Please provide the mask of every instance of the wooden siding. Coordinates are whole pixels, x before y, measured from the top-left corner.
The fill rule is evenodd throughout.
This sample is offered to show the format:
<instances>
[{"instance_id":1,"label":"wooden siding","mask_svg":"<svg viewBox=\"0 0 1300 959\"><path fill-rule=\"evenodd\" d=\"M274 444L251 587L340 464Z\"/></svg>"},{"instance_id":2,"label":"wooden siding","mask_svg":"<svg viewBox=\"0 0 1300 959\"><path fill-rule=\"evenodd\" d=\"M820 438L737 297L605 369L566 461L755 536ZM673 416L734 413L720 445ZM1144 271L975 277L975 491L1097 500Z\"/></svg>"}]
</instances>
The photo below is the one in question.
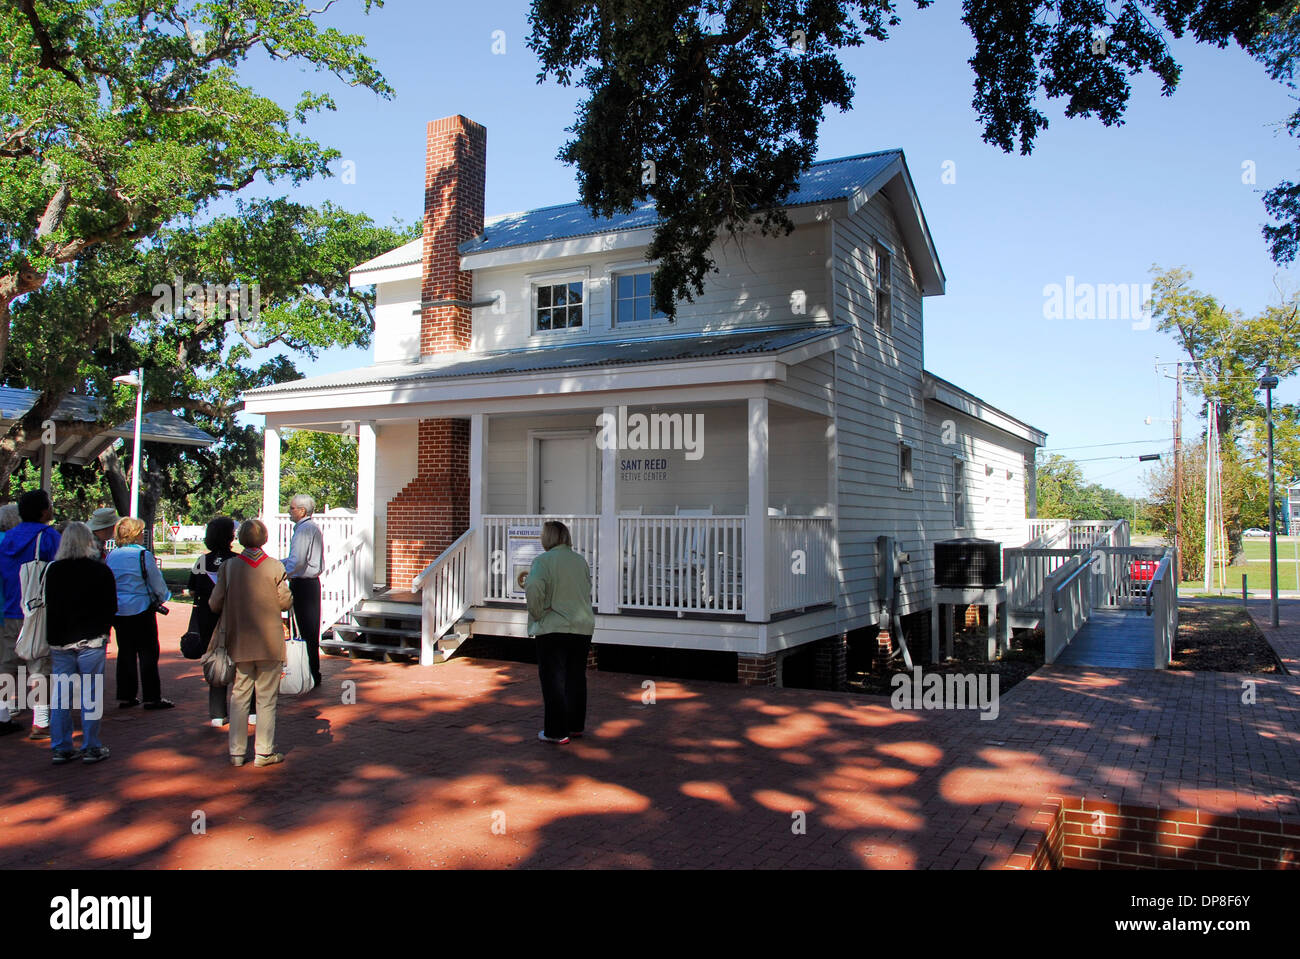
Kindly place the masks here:
<instances>
[{"instance_id":1,"label":"wooden siding","mask_svg":"<svg viewBox=\"0 0 1300 959\"><path fill-rule=\"evenodd\" d=\"M502 306L474 310L473 350L501 349L548 343L573 343L589 338L608 338L622 333L634 337L753 326L800 323L828 319L826 288L826 229L824 224L811 224L797 228L789 237L747 237L740 249L733 243L719 244L714 250L720 272L708 275L705 292L692 303L680 303L675 323L655 322L623 327L613 327L610 279L614 272L643 263L637 250L624 250L534 263L480 269L475 272L475 299L502 297ZM586 279L586 308L583 330L533 334L531 276L564 273ZM801 312L796 312L796 291L803 292Z\"/></svg>"}]
</instances>

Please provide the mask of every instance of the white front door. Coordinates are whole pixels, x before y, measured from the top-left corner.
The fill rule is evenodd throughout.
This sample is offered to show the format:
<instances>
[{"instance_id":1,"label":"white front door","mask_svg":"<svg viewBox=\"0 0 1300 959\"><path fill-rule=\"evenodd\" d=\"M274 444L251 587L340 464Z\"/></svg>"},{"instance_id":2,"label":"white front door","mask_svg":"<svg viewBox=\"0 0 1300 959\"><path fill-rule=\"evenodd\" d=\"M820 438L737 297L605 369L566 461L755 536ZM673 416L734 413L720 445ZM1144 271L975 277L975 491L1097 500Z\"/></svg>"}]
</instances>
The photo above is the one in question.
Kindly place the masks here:
<instances>
[{"instance_id":1,"label":"white front door","mask_svg":"<svg viewBox=\"0 0 1300 959\"><path fill-rule=\"evenodd\" d=\"M538 438L538 504L540 513L550 515L571 515L594 514L596 510L596 492L593 474L593 438L588 436Z\"/></svg>"}]
</instances>

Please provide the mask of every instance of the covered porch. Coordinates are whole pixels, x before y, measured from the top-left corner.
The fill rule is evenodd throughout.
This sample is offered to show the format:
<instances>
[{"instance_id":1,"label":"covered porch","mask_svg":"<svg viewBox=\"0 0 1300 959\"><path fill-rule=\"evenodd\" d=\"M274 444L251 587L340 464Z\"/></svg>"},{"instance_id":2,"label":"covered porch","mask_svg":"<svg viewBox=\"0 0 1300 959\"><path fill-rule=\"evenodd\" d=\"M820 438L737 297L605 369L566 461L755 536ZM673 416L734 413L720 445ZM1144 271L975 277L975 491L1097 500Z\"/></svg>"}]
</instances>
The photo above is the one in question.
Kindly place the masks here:
<instances>
[{"instance_id":1,"label":"covered porch","mask_svg":"<svg viewBox=\"0 0 1300 959\"><path fill-rule=\"evenodd\" d=\"M326 620L339 619L367 599L411 591L421 594L421 660L435 662L441 641L472 608L480 624L493 615L510 625L525 609L521 579L537 550L540 527L548 518L565 521L593 573L593 604L603 624L645 618L659 623L696 621L700 647L770 654L771 642L760 626L834 604L837 594L834 397L793 369L834 347L840 330L824 326L610 346L505 352L474 358L449 357L402 369L390 365L256 391L249 396L248 411L266 414L264 516L280 514L279 432L307 428L356 436L358 447L358 515L354 525L327 533ZM619 641L640 644L647 634L630 629Z\"/></svg>"}]
</instances>

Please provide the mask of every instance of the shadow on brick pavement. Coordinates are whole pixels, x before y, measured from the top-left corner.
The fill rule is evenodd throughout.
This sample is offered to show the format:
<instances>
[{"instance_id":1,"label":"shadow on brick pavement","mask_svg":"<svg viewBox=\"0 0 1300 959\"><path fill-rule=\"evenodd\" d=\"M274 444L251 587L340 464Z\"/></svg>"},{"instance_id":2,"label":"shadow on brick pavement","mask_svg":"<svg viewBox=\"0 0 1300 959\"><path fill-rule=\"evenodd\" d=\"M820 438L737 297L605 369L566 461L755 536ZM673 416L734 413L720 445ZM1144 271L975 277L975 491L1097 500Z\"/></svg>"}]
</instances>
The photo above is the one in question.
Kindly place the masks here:
<instances>
[{"instance_id":1,"label":"shadow on brick pavement","mask_svg":"<svg viewBox=\"0 0 1300 959\"><path fill-rule=\"evenodd\" d=\"M598 867L603 868L997 868L1011 855L1046 796L1077 794L1115 801L1300 818L1300 684L1292 677L1258 677L1256 704L1241 703L1241 676L1045 667L1001 697L998 719L987 721L971 710L896 711L881 697L656 679L656 703L643 704L642 674L590 673L589 735L562 748L537 742L542 706L534 666L465 658L430 668L324 657L324 687L303 699L281 701L278 744L288 759L278 767L229 766L225 731L206 726L206 689L198 667L175 652L184 615L162 620L164 692L178 707L161 713L107 708L102 736L114 753L104 764L52 767L49 747L12 736L0 741L6 772L0 791L0 867L150 868ZM344 682L355 684L356 704L342 703Z\"/></svg>"}]
</instances>

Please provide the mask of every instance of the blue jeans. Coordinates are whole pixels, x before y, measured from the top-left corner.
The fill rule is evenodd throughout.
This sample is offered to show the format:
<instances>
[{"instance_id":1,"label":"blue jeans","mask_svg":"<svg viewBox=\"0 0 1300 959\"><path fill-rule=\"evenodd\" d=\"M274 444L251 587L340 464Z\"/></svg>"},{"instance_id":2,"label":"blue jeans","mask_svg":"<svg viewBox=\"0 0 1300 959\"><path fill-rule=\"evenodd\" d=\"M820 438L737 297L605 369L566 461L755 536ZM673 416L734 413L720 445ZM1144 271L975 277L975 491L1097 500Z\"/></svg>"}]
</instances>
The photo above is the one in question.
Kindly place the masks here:
<instances>
[{"instance_id":1,"label":"blue jeans","mask_svg":"<svg viewBox=\"0 0 1300 959\"><path fill-rule=\"evenodd\" d=\"M88 749L100 746L99 729L105 703L104 673L107 645L98 648L77 650L51 647L52 663L51 696L51 744L54 751L74 751L71 710L74 706L73 700L79 688L82 725L82 747Z\"/></svg>"}]
</instances>

